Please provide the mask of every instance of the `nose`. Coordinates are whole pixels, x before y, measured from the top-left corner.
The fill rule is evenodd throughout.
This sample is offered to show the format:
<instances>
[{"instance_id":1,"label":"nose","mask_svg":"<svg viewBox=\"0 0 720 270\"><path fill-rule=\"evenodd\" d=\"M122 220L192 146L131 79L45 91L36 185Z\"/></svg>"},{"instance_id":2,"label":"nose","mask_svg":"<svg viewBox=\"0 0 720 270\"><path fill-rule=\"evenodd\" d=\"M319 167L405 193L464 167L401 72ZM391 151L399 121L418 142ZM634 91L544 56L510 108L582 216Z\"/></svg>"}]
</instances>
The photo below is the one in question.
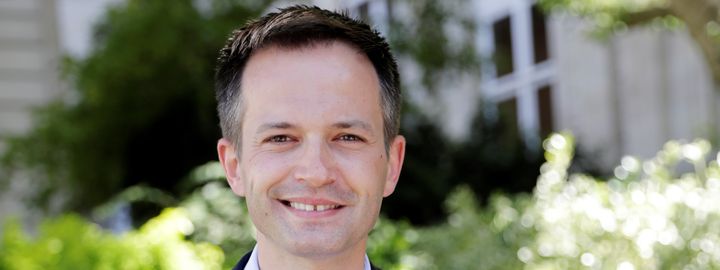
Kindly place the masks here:
<instances>
[{"instance_id":1,"label":"nose","mask_svg":"<svg viewBox=\"0 0 720 270\"><path fill-rule=\"evenodd\" d=\"M318 140L314 142L308 140L305 143L302 156L300 158L295 169L294 178L312 187L319 187L330 184L335 181L332 171L333 171L334 162L329 152L328 146Z\"/></svg>"}]
</instances>

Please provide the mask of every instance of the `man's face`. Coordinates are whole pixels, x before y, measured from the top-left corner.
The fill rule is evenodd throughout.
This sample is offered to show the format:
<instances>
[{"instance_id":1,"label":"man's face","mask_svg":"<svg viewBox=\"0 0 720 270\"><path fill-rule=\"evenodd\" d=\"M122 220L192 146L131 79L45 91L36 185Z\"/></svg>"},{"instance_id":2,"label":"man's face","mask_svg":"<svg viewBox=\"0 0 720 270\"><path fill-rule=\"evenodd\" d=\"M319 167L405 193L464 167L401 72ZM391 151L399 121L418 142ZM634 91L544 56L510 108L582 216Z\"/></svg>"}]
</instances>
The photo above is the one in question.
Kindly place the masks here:
<instances>
[{"instance_id":1,"label":"man's face","mask_svg":"<svg viewBox=\"0 0 720 270\"><path fill-rule=\"evenodd\" d=\"M261 245L267 244L302 257L322 257L365 248L365 241L378 216L382 199L393 192L398 178L404 153L404 140L400 135L391 142L389 152L385 148L379 83L375 70L367 57L344 43L335 42L297 49L287 49L270 46L255 52L246 65L242 81L244 111L239 159L235 158L235 150L228 140L222 139L218 145L218 150L230 184L235 193L246 198L250 215L258 231L258 240Z\"/></svg>"}]
</instances>

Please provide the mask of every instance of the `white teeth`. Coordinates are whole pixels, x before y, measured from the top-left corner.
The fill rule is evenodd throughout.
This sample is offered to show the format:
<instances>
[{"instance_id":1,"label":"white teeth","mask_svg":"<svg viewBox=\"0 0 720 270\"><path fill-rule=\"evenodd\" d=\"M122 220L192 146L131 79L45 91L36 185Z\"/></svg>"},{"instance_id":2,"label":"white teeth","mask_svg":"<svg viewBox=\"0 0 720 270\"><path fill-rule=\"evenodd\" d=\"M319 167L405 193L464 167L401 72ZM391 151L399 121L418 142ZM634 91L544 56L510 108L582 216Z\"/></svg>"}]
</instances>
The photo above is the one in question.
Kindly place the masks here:
<instances>
[{"instance_id":1,"label":"white teeth","mask_svg":"<svg viewBox=\"0 0 720 270\"><path fill-rule=\"evenodd\" d=\"M293 208L303 211L324 211L332 209L339 207L338 205L314 205L306 204L295 202L290 202L290 206Z\"/></svg>"}]
</instances>

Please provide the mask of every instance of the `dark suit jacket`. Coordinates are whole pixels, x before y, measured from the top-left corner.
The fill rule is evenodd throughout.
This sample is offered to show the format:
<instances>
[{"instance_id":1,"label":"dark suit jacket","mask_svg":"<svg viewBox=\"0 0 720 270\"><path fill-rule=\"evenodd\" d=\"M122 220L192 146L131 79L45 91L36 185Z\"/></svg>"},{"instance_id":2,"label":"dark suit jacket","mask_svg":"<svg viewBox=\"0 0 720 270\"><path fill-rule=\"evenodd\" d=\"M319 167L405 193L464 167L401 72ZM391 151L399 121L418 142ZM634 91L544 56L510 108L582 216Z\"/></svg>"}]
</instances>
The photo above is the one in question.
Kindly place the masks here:
<instances>
[{"instance_id":1,"label":"dark suit jacket","mask_svg":"<svg viewBox=\"0 0 720 270\"><path fill-rule=\"evenodd\" d=\"M243 270L244 268L247 264L250 258L252 251L246 253L241 259L235 266L232 270Z\"/></svg>"},{"instance_id":2,"label":"dark suit jacket","mask_svg":"<svg viewBox=\"0 0 720 270\"><path fill-rule=\"evenodd\" d=\"M252 251L250 251L241 258L241 259L235 266L232 270L243 270L250 258ZM380 269L376 267L371 264L371 269L374 270L380 270Z\"/></svg>"}]
</instances>

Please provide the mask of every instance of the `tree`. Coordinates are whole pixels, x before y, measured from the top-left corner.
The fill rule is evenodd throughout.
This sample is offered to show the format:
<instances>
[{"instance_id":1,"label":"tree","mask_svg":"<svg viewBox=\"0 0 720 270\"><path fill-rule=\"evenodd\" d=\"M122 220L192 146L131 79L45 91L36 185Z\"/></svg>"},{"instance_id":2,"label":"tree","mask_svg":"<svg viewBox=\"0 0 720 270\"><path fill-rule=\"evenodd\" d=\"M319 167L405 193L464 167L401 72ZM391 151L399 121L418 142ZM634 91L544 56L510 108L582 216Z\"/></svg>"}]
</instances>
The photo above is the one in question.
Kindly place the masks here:
<instances>
[{"instance_id":1,"label":"tree","mask_svg":"<svg viewBox=\"0 0 720 270\"><path fill-rule=\"evenodd\" d=\"M673 26L679 23L684 24L693 39L699 46L705 58L716 85L716 89L720 91L720 64L720 1L714 0L634 0L612 1L576 0L539 0L538 2L548 9L558 8L590 17L602 28L610 30L619 26L632 26L655 21L662 21L667 25Z\"/></svg>"},{"instance_id":2,"label":"tree","mask_svg":"<svg viewBox=\"0 0 720 270\"><path fill-rule=\"evenodd\" d=\"M193 168L215 158L214 144L219 137L213 95L213 69L217 52L224 42L228 33L248 18L255 17L269 5L269 0L248 1L220 0L209 1L209 6L201 11L194 5L199 1L183 0L130 0L108 10L103 22L95 30L95 48L86 59L67 59L64 72L74 89L70 100L58 100L36 112L36 126L25 136L9 139L7 152L3 156L4 171L10 173L22 171L27 174L38 192L32 197L34 204L46 209L50 206L57 210L88 210L126 187L140 183L169 190ZM58 193L65 202L64 206L51 205L57 203ZM2 179L13 179L8 175Z\"/></svg>"}]
</instances>

